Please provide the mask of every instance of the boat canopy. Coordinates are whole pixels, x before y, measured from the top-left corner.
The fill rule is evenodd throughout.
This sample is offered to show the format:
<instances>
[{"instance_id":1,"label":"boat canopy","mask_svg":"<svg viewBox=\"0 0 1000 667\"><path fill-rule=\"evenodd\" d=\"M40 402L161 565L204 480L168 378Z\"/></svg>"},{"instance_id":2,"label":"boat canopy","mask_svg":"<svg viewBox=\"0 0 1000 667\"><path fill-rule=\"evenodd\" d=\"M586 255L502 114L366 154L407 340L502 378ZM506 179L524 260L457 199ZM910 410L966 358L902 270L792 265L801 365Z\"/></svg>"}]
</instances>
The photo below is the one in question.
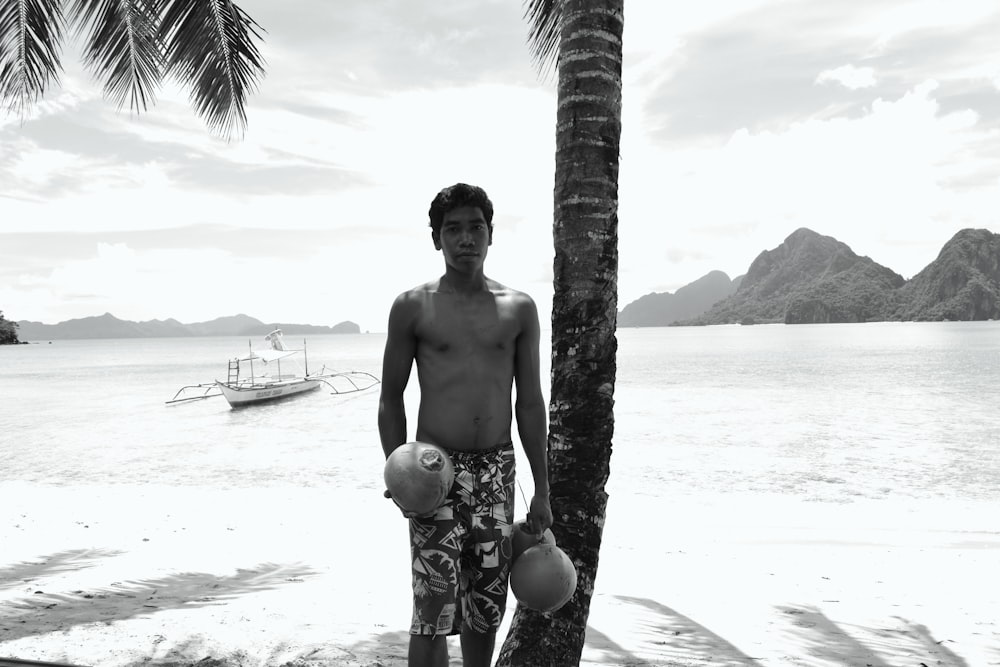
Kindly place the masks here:
<instances>
[{"instance_id":1,"label":"boat canopy","mask_svg":"<svg viewBox=\"0 0 1000 667\"><path fill-rule=\"evenodd\" d=\"M281 329L276 329L264 337L269 344L270 348L251 349L249 356L239 357L237 360L241 362L260 360L266 363L279 360L296 354L299 350L288 349L283 342L282 333Z\"/></svg>"},{"instance_id":2,"label":"boat canopy","mask_svg":"<svg viewBox=\"0 0 1000 667\"><path fill-rule=\"evenodd\" d=\"M278 360L292 356L297 353L297 350L285 350L263 349L253 350L249 356L240 357L238 360L242 362L254 360L260 360L266 363Z\"/></svg>"}]
</instances>

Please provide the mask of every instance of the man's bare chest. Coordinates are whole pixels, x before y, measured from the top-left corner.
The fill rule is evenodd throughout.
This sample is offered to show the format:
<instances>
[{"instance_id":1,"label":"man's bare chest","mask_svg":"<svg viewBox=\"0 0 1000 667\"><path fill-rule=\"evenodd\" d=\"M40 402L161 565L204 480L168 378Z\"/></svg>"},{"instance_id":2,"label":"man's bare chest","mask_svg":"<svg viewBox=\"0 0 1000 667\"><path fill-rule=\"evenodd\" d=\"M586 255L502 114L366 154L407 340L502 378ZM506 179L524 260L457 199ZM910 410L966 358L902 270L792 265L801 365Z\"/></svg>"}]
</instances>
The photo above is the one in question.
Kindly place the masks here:
<instances>
[{"instance_id":1,"label":"man's bare chest","mask_svg":"<svg viewBox=\"0 0 1000 667\"><path fill-rule=\"evenodd\" d=\"M461 356L475 354L494 355L512 352L520 329L517 319L507 310L492 302L471 304L455 303L442 299L419 320L416 331L419 345L426 353Z\"/></svg>"}]
</instances>

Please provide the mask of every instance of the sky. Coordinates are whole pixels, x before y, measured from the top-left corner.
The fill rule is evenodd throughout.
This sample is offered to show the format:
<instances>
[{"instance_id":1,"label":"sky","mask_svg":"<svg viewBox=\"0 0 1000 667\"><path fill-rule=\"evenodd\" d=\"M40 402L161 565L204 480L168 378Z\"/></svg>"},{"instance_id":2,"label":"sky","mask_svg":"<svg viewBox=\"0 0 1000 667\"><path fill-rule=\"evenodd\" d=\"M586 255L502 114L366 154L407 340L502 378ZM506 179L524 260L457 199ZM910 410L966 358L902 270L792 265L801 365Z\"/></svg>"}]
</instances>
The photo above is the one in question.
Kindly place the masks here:
<instances>
[{"instance_id":1,"label":"sky","mask_svg":"<svg viewBox=\"0 0 1000 667\"><path fill-rule=\"evenodd\" d=\"M552 302L552 235L556 77L531 62L522 4L517 0L281 0L242 0L237 3L264 28L265 78L249 99L247 133L233 142L214 137L189 104L186 90L170 84L160 90L156 104L138 117L104 99L100 85L80 63L77 44L67 45L60 80L24 120L0 110L0 309L8 319L51 323L106 313L134 321L172 318L188 324L243 313L269 323L358 324L363 331L385 331L388 309L397 293L442 275L444 263L429 237L427 207L439 189L459 181L482 185L495 203L494 240L486 263L486 275L535 297L545 327ZM774 248L800 226L835 238L908 279L925 267L956 232L969 227L1000 231L1000 4L993 0L715 0L698 3L626 0L619 217L619 308L650 292L672 292L714 270L742 276L759 253Z\"/></svg>"}]
</instances>

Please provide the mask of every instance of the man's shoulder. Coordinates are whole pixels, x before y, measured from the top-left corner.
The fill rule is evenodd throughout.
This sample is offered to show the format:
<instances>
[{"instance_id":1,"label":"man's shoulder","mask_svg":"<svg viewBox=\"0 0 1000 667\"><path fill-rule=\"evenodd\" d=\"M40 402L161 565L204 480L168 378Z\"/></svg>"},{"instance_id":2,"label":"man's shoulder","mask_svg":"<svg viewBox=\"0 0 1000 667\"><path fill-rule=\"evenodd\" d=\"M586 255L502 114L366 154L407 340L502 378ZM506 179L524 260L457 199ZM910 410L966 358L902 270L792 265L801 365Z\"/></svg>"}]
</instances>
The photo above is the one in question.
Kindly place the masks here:
<instances>
[{"instance_id":1,"label":"man's shoulder","mask_svg":"<svg viewBox=\"0 0 1000 667\"><path fill-rule=\"evenodd\" d=\"M527 293L503 284L493 279L488 279L488 285L491 292L497 297L509 299L515 302L524 303L533 303L532 298Z\"/></svg>"},{"instance_id":2,"label":"man's shoulder","mask_svg":"<svg viewBox=\"0 0 1000 667\"><path fill-rule=\"evenodd\" d=\"M433 280L413 287L402 292L395 299L395 304L416 303L422 303L428 295L438 291L439 284L440 280Z\"/></svg>"},{"instance_id":3,"label":"man's shoulder","mask_svg":"<svg viewBox=\"0 0 1000 667\"><path fill-rule=\"evenodd\" d=\"M502 310L521 322L522 327L527 327L536 323L538 319L537 307L531 296L527 293L493 281L490 288Z\"/></svg>"},{"instance_id":4,"label":"man's shoulder","mask_svg":"<svg viewBox=\"0 0 1000 667\"><path fill-rule=\"evenodd\" d=\"M506 288L501 294L503 299L509 304L511 308L521 316L526 317L537 317L537 308L533 299L528 293L512 288Z\"/></svg>"},{"instance_id":5,"label":"man's shoulder","mask_svg":"<svg viewBox=\"0 0 1000 667\"><path fill-rule=\"evenodd\" d=\"M411 327L421 316L424 311L430 294L436 291L435 280L411 288L399 293L393 302L390 311L390 321L402 326Z\"/></svg>"}]
</instances>

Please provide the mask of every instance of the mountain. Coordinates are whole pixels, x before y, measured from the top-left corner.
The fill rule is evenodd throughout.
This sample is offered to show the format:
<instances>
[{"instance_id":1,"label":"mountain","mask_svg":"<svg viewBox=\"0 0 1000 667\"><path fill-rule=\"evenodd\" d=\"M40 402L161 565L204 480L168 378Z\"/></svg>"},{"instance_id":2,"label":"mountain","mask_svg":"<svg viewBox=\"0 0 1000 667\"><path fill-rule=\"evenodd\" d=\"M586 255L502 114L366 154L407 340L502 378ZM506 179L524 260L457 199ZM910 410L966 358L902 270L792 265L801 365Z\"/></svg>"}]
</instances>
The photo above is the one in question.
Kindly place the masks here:
<instances>
[{"instance_id":1,"label":"mountain","mask_svg":"<svg viewBox=\"0 0 1000 667\"><path fill-rule=\"evenodd\" d=\"M983 229L964 229L946 243L935 260L907 283L900 291L900 304L893 319L911 320L973 320L1000 319L1000 236Z\"/></svg>"},{"instance_id":2,"label":"mountain","mask_svg":"<svg viewBox=\"0 0 1000 667\"><path fill-rule=\"evenodd\" d=\"M859 256L844 243L801 227L787 237L777 248L760 253L734 291L702 313L673 323L689 325L740 323L746 324L780 322L789 324L880 321L895 320L973 320L1000 319L1000 235L983 229L963 229L946 243L935 260L909 281L867 257ZM665 304L664 295L647 295L623 308L620 322L625 319L625 313L642 302L644 318L639 326L663 326L671 323L668 315L656 316L652 304ZM637 315L630 315L630 322L639 321Z\"/></svg>"},{"instance_id":3,"label":"mountain","mask_svg":"<svg viewBox=\"0 0 1000 667\"><path fill-rule=\"evenodd\" d=\"M251 330L259 329L264 324L255 318L242 314L220 317L210 321L195 323L187 325L192 335L204 336L244 335L258 332Z\"/></svg>"},{"instance_id":4,"label":"mountain","mask_svg":"<svg viewBox=\"0 0 1000 667\"><path fill-rule=\"evenodd\" d=\"M886 319L885 314L894 305L895 291L906 282L900 275L866 257L857 256L845 243L805 228L800 228L787 237L783 243L773 250L762 252L752 263L740 287L734 294L691 322L698 324L782 322L788 323L860 322Z\"/></svg>"},{"instance_id":5,"label":"mountain","mask_svg":"<svg viewBox=\"0 0 1000 667\"><path fill-rule=\"evenodd\" d=\"M664 326L680 321L694 318L708 310L712 305L732 294L739 286L743 278L742 276L732 280L723 271L713 271L695 281L678 289L673 293L650 293L628 304L618 315L618 325L624 327Z\"/></svg>"},{"instance_id":6,"label":"mountain","mask_svg":"<svg viewBox=\"0 0 1000 667\"><path fill-rule=\"evenodd\" d=\"M136 322L118 319L108 312L103 315L69 320L52 325L23 320L19 322L19 337L23 340L89 339L102 338L182 337L193 336L262 336L279 327L286 334L298 335L307 334L360 333L360 327L351 321L342 322L332 327L303 324L268 324L249 316L241 314L193 324L183 324L174 319Z\"/></svg>"},{"instance_id":7,"label":"mountain","mask_svg":"<svg viewBox=\"0 0 1000 667\"><path fill-rule=\"evenodd\" d=\"M1000 236L985 230L961 230L946 244L936 260L908 282L896 273L866 257L859 257L844 243L803 228L793 233L777 249L763 252L754 260L742 284L735 294L689 323L698 324L773 322L787 323L852 322L898 320L986 319L1000 316L997 269L1000 262Z\"/></svg>"}]
</instances>

